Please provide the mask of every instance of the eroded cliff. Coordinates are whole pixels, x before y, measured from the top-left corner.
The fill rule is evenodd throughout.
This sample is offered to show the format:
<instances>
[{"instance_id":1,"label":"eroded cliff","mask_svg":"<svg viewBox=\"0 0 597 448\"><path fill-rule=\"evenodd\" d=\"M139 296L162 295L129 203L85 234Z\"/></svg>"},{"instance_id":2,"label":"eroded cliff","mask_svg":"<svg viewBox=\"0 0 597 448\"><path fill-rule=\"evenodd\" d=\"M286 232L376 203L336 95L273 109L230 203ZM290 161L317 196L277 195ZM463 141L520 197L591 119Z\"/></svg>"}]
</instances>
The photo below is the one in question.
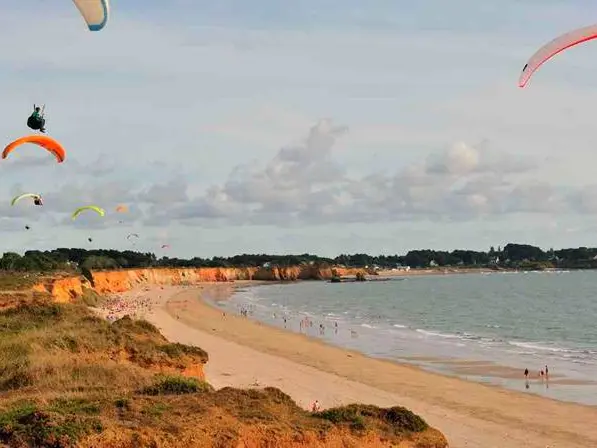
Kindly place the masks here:
<instances>
[{"instance_id":1,"label":"eroded cliff","mask_svg":"<svg viewBox=\"0 0 597 448\"><path fill-rule=\"evenodd\" d=\"M93 271L89 279L82 276L77 276L48 279L33 286L33 290L37 292L49 293L57 302L66 303L83 296L85 289L92 289L101 294L123 293L139 285L192 285L207 282L227 282L243 280L270 281L322 280L329 279L334 275L343 276L353 276L360 272L367 273L363 270L355 268L322 267L306 265L300 266L261 268L179 268L133 269L109 271Z\"/></svg>"}]
</instances>

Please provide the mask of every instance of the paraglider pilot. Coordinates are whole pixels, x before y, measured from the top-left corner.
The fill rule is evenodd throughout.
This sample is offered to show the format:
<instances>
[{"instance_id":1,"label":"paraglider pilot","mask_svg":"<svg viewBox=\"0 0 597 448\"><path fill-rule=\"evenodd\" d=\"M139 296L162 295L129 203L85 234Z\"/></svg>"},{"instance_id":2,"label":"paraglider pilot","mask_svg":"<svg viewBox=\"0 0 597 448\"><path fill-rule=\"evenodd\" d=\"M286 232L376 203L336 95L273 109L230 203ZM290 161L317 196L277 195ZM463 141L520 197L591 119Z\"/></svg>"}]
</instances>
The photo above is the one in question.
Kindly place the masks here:
<instances>
[{"instance_id":1,"label":"paraglider pilot","mask_svg":"<svg viewBox=\"0 0 597 448\"><path fill-rule=\"evenodd\" d=\"M34 130L38 130L44 134L46 132L45 127L45 119L42 112L41 113L40 107L34 104L34 108L33 112L29 117L27 121L27 126Z\"/></svg>"},{"instance_id":2,"label":"paraglider pilot","mask_svg":"<svg viewBox=\"0 0 597 448\"><path fill-rule=\"evenodd\" d=\"M43 202L41 196L37 196L35 197L34 198L34 204L37 206L43 206Z\"/></svg>"}]
</instances>

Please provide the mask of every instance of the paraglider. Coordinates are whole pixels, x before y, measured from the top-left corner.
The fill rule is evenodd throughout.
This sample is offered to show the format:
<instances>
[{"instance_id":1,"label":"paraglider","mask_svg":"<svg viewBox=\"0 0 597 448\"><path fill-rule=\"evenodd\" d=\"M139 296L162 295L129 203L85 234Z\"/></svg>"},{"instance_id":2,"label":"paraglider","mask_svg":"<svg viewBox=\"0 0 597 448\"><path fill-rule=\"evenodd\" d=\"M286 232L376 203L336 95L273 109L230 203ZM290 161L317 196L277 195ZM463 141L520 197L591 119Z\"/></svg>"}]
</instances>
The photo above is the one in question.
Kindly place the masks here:
<instances>
[{"instance_id":1,"label":"paraglider","mask_svg":"<svg viewBox=\"0 0 597 448\"><path fill-rule=\"evenodd\" d=\"M170 245L166 244L165 244L161 246L161 249L165 249L170 248Z\"/></svg>"},{"instance_id":2,"label":"paraglider","mask_svg":"<svg viewBox=\"0 0 597 448\"><path fill-rule=\"evenodd\" d=\"M544 45L535 52L524 66L519 79L519 87L524 88L536 70L547 61L559 53L571 47L597 38L597 24L577 29L559 36Z\"/></svg>"},{"instance_id":3,"label":"paraglider","mask_svg":"<svg viewBox=\"0 0 597 448\"><path fill-rule=\"evenodd\" d=\"M128 212L128 207L125 205L121 204L117 206L115 210L119 213L124 213ZM121 224L123 224L124 221L122 220L117 221Z\"/></svg>"},{"instance_id":4,"label":"paraglider","mask_svg":"<svg viewBox=\"0 0 597 448\"><path fill-rule=\"evenodd\" d=\"M89 242L93 242L93 240L90 236L88 239Z\"/></svg>"},{"instance_id":5,"label":"paraglider","mask_svg":"<svg viewBox=\"0 0 597 448\"><path fill-rule=\"evenodd\" d=\"M27 122L28 127L34 130L38 130L43 133L46 133L45 126L45 120L44 115L45 105L41 110L39 106L34 104L34 108L32 114L28 117Z\"/></svg>"},{"instance_id":6,"label":"paraglider","mask_svg":"<svg viewBox=\"0 0 597 448\"><path fill-rule=\"evenodd\" d=\"M133 237L139 238L139 235L135 233L131 233L133 234L129 234L127 237L127 239L131 239L129 238Z\"/></svg>"},{"instance_id":7,"label":"paraglider","mask_svg":"<svg viewBox=\"0 0 597 448\"><path fill-rule=\"evenodd\" d=\"M32 198L35 206L43 206L43 202L41 196L42 195L31 193L26 193L17 196L13 198L11 202L11 206L13 206L18 203L21 199L28 198Z\"/></svg>"},{"instance_id":8,"label":"paraglider","mask_svg":"<svg viewBox=\"0 0 597 448\"><path fill-rule=\"evenodd\" d=\"M53 154L57 158L58 163L62 163L65 159L66 154L64 149L60 143L50 137L41 135L31 135L29 136L22 137L12 142L6 146L2 154L2 159L6 159L9 154L15 149L21 145L28 143L35 144L45 149Z\"/></svg>"},{"instance_id":9,"label":"paraglider","mask_svg":"<svg viewBox=\"0 0 597 448\"><path fill-rule=\"evenodd\" d=\"M83 17L90 31L99 31L104 28L107 23L109 16L109 0L73 0L80 13Z\"/></svg>"},{"instance_id":10,"label":"paraglider","mask_svg":"<svg viewBox=\"0 0 597 448\"><path fill-rule=\"evenodd\" d=\"M29 225L25 225L25 229L28 230L30 230L30 226Z\"/></svg>"},{"instance_id":11,"label":"paraglider","mask_svg":"<svg viewBox=\"0 0 597 448\"><path fill-rule=\"evenodd\" d=\"M76 209L71 216L71 217L74 221L83 211L90 210L95 212L99 215L103 217L105 214L105 210L97 206L91 205L87 205L89 206L83 206Z\"/></svg>"}]
</instances>

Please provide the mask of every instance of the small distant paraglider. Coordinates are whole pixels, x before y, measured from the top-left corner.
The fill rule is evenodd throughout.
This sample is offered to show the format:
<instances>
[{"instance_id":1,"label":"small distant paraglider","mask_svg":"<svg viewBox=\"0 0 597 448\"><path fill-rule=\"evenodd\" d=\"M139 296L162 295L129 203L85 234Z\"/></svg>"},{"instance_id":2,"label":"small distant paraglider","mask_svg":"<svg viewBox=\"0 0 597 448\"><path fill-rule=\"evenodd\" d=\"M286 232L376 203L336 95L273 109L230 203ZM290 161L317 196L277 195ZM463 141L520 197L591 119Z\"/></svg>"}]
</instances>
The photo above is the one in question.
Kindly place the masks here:
<instances>
[{"instance_id":1,"label":"small distant paraglider","mask_svg":"<svg viewBox=\"0 0 597 448\"><path fill-rule=\"evenodd\" d=\"M15 206L19 201L25 198L32 198L33 200L34 205L39 206L43 206L43 202L41 196L41 195L33 193L26 193L17 196L13 198L11 202L11 206Z\"/></svg>"},{"instance_id":2,"label":"small distant paraglider","mask_svg":"<svg viewBox=\"0 0 597 448\"><path fill-rule=\"evenodd\" d=\"M136 233L132 233L127 236L127 240L131 242L133 246L136 246L136 239L140 238L138 237L140 236Z\"/></svg>"},{"instance_id":3,"label":"small distant paraglider","mask_svg":"<svg viewBox=\"0 0 597 448\"><path fill-rule=\"evenodd\" d=\"M118 213L128 213L129 210L127 205L121 204L115 208L115 211ZM118 220L119 224L123 224L125 222L122 220Z\"/></svg>"},{"instance_id":4,"label":"small distant paraglider","mask_svg":"<svg viewBox=\"0 0 597 448\"><path fill-rule=\"evenodd\" d=\"M105 216L105 210L97 206L93 205L89 205L87 206L83 206L76 209L71 216L72 220L74 220L82 213L87 210L96 212L101 217Z\"/></svg>"}]
</instances>

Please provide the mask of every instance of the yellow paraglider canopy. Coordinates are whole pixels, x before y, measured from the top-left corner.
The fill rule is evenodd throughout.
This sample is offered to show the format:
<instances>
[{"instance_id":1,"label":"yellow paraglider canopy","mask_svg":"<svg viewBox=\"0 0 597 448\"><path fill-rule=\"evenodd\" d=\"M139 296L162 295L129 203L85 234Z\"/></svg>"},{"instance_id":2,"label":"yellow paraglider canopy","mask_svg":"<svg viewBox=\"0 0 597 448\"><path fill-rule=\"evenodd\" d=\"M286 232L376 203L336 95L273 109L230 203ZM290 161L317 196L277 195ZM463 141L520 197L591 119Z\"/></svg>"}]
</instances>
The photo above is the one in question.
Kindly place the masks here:
<instances>
[{"instance_id":1,"label":"yellow paraglider canopy","mask_svg":"<svg viewBox=\"0 0 597 448\"><path fill-rule=\"evenodd\" d=\"M94 211L98 214L103 217L105 213L104 209L94 205L90 205L86 206L83 206L76 209L71 216L74 221L82 212L88 210Z\"/></svg>"}]
</instances>

